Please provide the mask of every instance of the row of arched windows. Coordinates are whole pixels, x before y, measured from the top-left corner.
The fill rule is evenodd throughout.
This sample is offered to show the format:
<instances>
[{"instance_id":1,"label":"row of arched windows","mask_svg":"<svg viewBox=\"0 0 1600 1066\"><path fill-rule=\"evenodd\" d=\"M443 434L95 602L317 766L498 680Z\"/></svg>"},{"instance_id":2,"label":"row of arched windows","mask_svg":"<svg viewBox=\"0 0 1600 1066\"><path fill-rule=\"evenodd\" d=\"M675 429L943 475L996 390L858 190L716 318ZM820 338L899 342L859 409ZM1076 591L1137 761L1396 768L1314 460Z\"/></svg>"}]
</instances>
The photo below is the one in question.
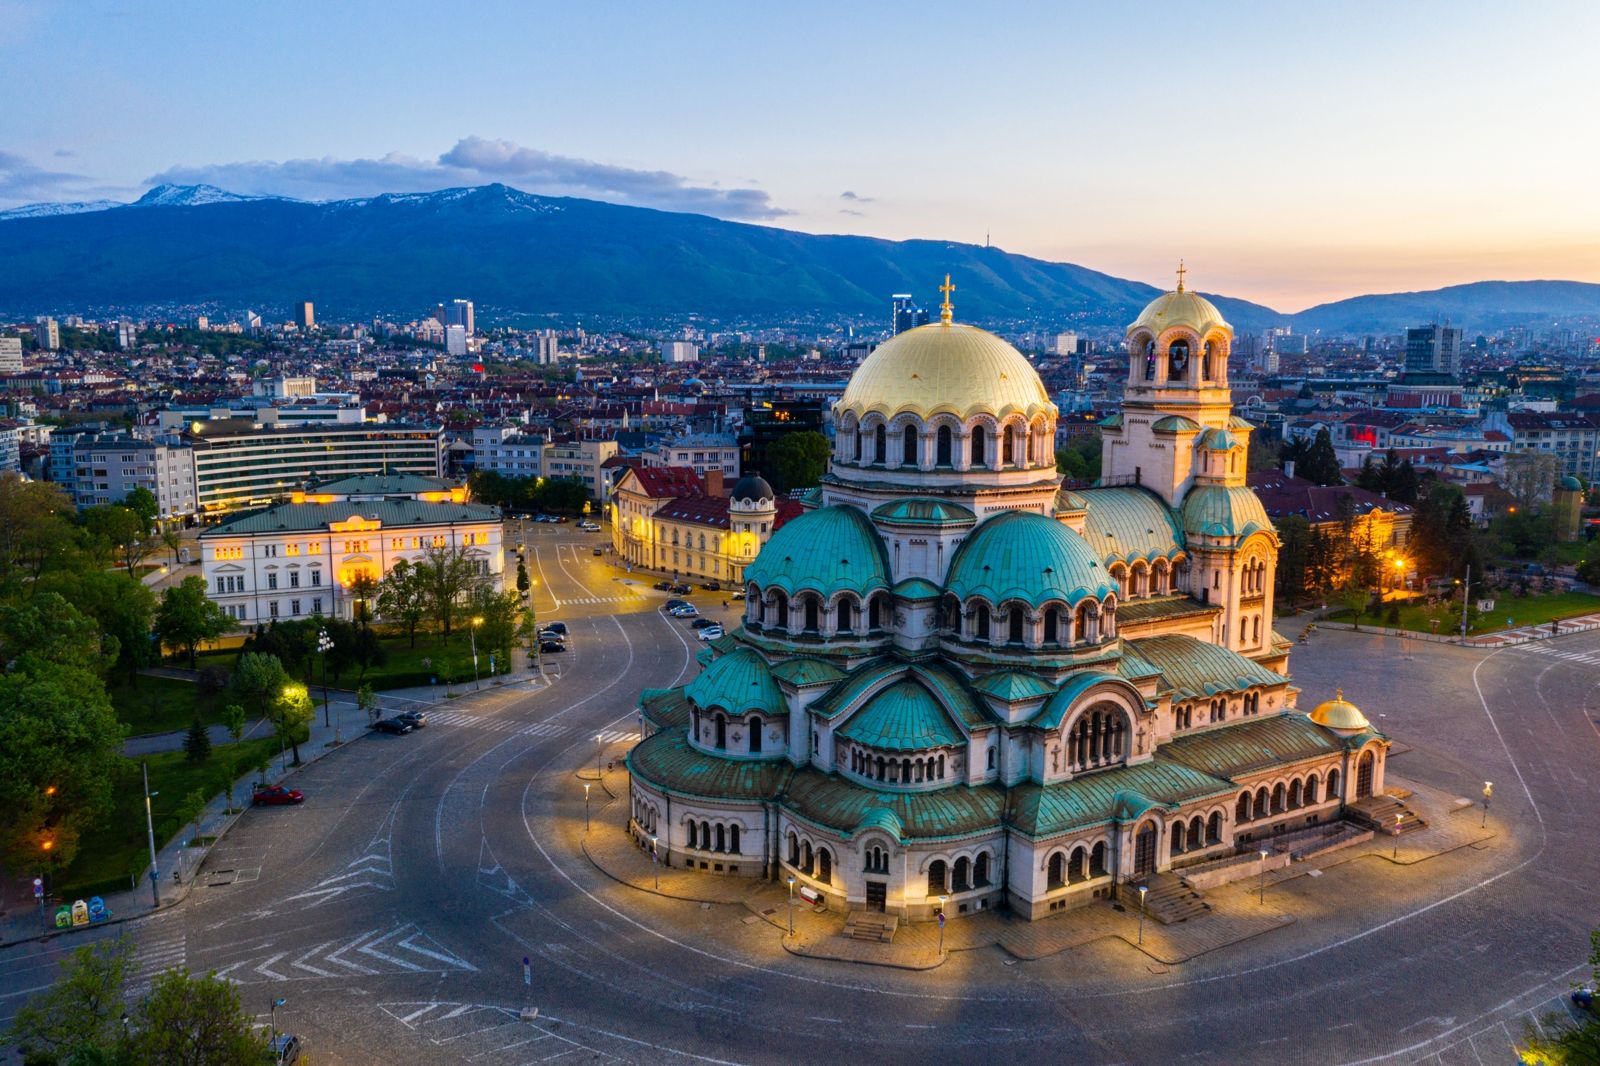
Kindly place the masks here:
<instances>
[{"instance_id":1,"label":"row of arched windows","mask_svg":"<svg viewBox=\"0 0 1600 1066\"><path fill-rule=\"evenodd\" d=\"M1128 564L1118 561L1109 565L1107 573L1117 584L1122 596L1126 598L1165 595L1172 592L1178 577L1174 567L1165 559L1157 559L1150 563L1140 559Z\"/></svg>"},{"instance_id":2,"label":"row of arched windows","mask_svg":"<svg viewBox=\"0 0 1600 1066\"><path fill-rule=\"evenodd\" d=\"M1186 822L1176 821L1169 827L1170 853L1174 857L1187 852L1222 843L1223 823L1222 811L1213 811L1207 820L1196 814Z\"/></svg>"},{"instance_id":3,"label":"row of arched windows","mask_svg":"<svg viewBox=\"0 0 1600 1066\"><path fill-rule=\"evenodd\" d=\"M988 887L991 883L991 856L986 850L971 859L963 856L950 863L943 859L936 859L927 866L927 895L931 897L947 894L954 894Z\"/></svg>"},{"instance_id":4,"label":"row of arched windows","mask_svg":"<svg viewBox=\"0 0 1600 1066\"><path fill-rule=\"evenodd\" d=\"M632 815L634 823L646 833L654 835L656 831L657 812L654 805L634 795L632 802Z\"/></svg>"},{"instance_id":5,"label":"row of arched windows","mask_svg":"<svg viewBox=\"0 0 1600 1066\"><path fill-rule=\"evenodd\" d=\"M1054 465L1054 427L1048 419L1038 418L1030 425L1016 419L996 428L977 423L968 429L950 420L936 419L933 429L916 419L898 419L893 427L872 416L859 426L847 419L836 435L835 461L861 466L927 470L978 470L1029 469Z\"/></svg>"},{"instance_id":6,"label":"row of arched windows","mask_svg":"<svg viewBox=\"0 0 1600 1066\"><path fill-rule=\"evenodd\" d=\"M696 822L692 819L687 822L687 847L691 849L737 855L741 853L740 840L741 826L736 823L710 823L706 820Z\"/></svg>"},{"instance_id":7,"label":"row of arched windows","mask_svg":"<svg viewBox=\"0 0 1600 1066\"><path fill-rule=\"evenodd\" d=\"M919 757L900 757L876 755L862 748L853 746L849 750L849 764L852 772L864 778L877 782L903 784L911 784L946 780L946 755Z\"/></svg>"},{"instance_id":8,"label":"row of arched windows","mask_svg":"<svg viewBox=\"0 0 1600 1066\"><path fill-rule=\"evenodd\" d=\"M1226 364L1228 345L1218 338L1199 343L1198 356L1191 338L1180 336L1172 339L1163 351L1147 332L1130 339L1130 380L1161 384L1227 384Z\"/></svg>"},{"instance_id":9,"label":"row of arched windows","mask_svg":"<svg viewBox=\"0 0 1600 1066\"><path fill-rule=\"evenodd\" d=\"M1106 845L1103 840L1090 847L1076 845L1070 853L1059 851L1051 855L1046 864L1047 889L1056 889L1107 875L1106 860Z\"/></svg>"},{"instance_id":10,"label":"row of arched windows","mask_svg":"<svg viewBox=\"0 0 1600 1066\"><path fill-rule=\"evenodd\" d=\"M1246 562L1242 576L1242 594L1249 596L1260 595L1265 592L1266 583L1267 565L1264 560L1257 559Z\"/></svg>"},{"instance_id":11,"label":"row of arched windows","mask_svg":"<svg viewBox=\"0 0 1600 1066\"><path fill-rule=\"evenodd\" d=\"M742 750L752 754L762 754L764 721L760 715L753 715L748 718L730 718L721 710L703 711L691 704L691 734L702 746L721 751L730 750L729 737L730 722L741 729L739 736L748 738L746 745Z\"/></svg>"},{"instance_id":12,"label":"row of arched windows","mask_svg":"<svg viewBox=\"0 0 1600 1066\"><path fill-rule=\"evenodd\" d=\"M1297 777L1288 783L1278 782L1270 790L1265 786L1258 787L1254 793L1242 792L1236 801L1235 824L1243 824L1319 803L1319 775L1311 774L1303 780ZM1328 772L1326 780L1326 794L1329 799L1337 798L1340 779L1339 770L1333 769Z\"/></svg>"},{"instance_id":13,"label":"row of arched windows","mask_svg":"<svg viewBox=\"0 0 1600 1066\"><path fill-rule=\"evenodd\" d=\"M819 846L814 849L810 841L803 841L791 830L787 839L789 856L788 865L794 869L825 884L831 884L833 859L830 849L825 846Z\"/></svg>"},{"instance_id":14,"label":"row of arched windows","mask_svg":"<svg viewBox=\"0 0 1600 1066\"><path fill-rule=\"evenodd\" d=\"M868 596L864 609L861 599L851 593L842 593L828 601L816 592L801 592L791 599L782 589L761 590L753 584L747 589L745 623L751 630L824 637L843 635L869 635L879 633L889 616L889 598L887 592Z\"/></svg>"},{"instance_id":15,"label":"row of arched windows","mask_svg":"<svg viewBox=\"0 0 1600 1066\"><path fill-rule=\"evenodd\" d=\"M1067 768L1069 772L1076 772L1124 762L1127 754L1128 722L1125 712L1111 705L1101 705L1082 712L1070 730L1067 739Z\"/></svg>"},{"instance_id":16,"label":"row of arched windows","mask_svg":"<svg viewBox=\"0 0 1600 1066\"><path fill-rule=\"evenodd\" d=\"M972 596L964 605L953 595L944 600L942 624L945 631L965 642L1034 649L1096 644L1116 636L1115 597L1108 596L1104 602L1086 598L1073 609L1060 602L1045 605L1037 611L1016 603L997 609L985 599Z\"/></svg>"}]
</instances>

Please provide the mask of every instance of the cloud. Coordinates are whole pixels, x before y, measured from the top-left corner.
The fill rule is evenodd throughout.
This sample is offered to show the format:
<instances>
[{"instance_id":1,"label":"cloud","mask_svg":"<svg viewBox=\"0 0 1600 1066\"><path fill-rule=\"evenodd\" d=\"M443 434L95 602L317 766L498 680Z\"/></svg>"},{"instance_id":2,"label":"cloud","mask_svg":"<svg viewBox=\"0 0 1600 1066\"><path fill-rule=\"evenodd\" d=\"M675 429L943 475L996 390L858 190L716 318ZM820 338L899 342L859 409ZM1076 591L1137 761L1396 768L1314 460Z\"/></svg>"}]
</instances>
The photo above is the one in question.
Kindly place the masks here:
<instances>
[{"instance_id":1,"label":"cloud","mask_svg":"<svg viewBox=\"0 0 1600 1066\"><path fill-rule=\"evenodd\" d=\"M875 201L874 197L861 196L854 192L848 190L840 194L840 198L846 200L862 203L870 203Z\"/></svg>"},{"instance_id":2,"label":"cloud","mask_svg":"<svg viewBox=\"0 0 1600 1066\"><path fill-rule=\"evenodd\" d=\"M844 215L859 217L865 217L865 212L858 211L846 208L841 208L838 213Z\"/></svg>"},{"instance_id":3,"label":"cloud","mask_svg":"<svg viewBox=\"0 0 1600 1066\"><path fill-rule=\"evenodd\" d=\"M40 168L21 156L0 151L0 200L13 199L43 200L64 198L72 195L89 180L83 175Z\"/></svg>"},{"instance_id":4,"label":"cloud","mask_svg":"<svg viewBox=\"0 0 1600 1066\"><path fill-rule=\"evenodd\" d=\"M307 199L335 199L389 192L421 192L456 186L503 182L534 193L578 196L665 210L702 213L728 219L765 220L790 213L773 204L768 193L758 189L727 189L690 183L689 179L671 172L640 170L558 155L508 141L471 136L463 139L433 161L394 152L375 159L298 159L172 167L148 179L148 184L211 184L237 193L290 196Z\"/></svg>"}]
</instances>

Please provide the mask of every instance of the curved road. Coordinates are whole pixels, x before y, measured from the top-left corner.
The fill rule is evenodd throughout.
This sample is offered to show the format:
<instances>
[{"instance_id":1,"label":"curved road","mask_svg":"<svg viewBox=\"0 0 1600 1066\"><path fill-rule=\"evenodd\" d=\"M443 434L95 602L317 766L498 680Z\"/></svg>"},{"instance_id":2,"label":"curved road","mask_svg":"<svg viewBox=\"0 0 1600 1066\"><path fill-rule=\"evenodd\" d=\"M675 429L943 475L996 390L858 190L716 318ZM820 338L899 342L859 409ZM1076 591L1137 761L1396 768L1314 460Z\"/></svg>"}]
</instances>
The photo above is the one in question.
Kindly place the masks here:
<instances>
[{"instance_id":1,"label":"curved road","mask_svg":"<svg viewBox=\"0 0 1600 1066\"><path fill-rule=\"evenodd\" d=\"M1393 757L1391 773L1473 799L1493 779L1496 840L1408 867L1361 859L1272 890L1296 896L1301 921L1179 966L1163 967L1116 940L1026 963L989 948L953 954L943 967L923 974L789 957L766 922L747 922L745 909L671 901L615 884L582 857L583 771L593 774L598 733L615 759L636 729L633 706L640 687L670 685L693 674L694 633L657 610L662 597L591 556L589 539L554 528L528 535L540 619L568 621L574 645L549 689L502 689L448 706L426 730L408 737L366 737L301 774L305 806L247 814L208 862L209 879L182 908L136 927L147 970L180 961L239 981L248 1006L263 1013L280 996L279 1024L302 1034L319 1062L364 1063L395 1059L499 1064L597 1060L769 1063L874 1060L1264 1063L1504 1062L1529 1013L1546 1009L1583 967L1589 929L1600 923L1600 834L1593 815L1600 797L1600 633L1490 653L1325 631L1291 658L1306 703L1339 686L1410 750ZM6 990L39 983L44 950L24 945L2 956ZM592 817L623 821L627 807L595 791Z\"/></svg>"}]
</instances>

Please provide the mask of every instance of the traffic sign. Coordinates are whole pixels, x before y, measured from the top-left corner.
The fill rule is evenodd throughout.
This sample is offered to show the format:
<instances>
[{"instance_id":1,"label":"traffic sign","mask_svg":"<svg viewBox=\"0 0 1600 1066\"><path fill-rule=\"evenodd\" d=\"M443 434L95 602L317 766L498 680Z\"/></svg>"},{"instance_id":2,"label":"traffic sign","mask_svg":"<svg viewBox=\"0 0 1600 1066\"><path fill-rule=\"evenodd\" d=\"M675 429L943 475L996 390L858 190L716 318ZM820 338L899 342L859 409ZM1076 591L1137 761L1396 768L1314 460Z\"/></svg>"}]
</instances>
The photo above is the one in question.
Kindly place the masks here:
<instances>
[{"instance_id":1,"label":"traffic sign","mask_svg":"<svg viewBox=\"0 0 1600 1066\"><path fill-rule=\"evenodd\" d=\"M522 960L523 974L525 985L531 986L531 963L529 957L524 956Z\"/></svg>"},{"instance_id":2,"label":"traffic sign","mask_svg":"<svg viewBox=\"0 0 1600 1066\"><path fill-rule=\"evenodd\" d=\"M44 892L44 887L42 878L36 877L32 880L33 896L37 899L42 899Z\"/></svg>"}]
</instances>

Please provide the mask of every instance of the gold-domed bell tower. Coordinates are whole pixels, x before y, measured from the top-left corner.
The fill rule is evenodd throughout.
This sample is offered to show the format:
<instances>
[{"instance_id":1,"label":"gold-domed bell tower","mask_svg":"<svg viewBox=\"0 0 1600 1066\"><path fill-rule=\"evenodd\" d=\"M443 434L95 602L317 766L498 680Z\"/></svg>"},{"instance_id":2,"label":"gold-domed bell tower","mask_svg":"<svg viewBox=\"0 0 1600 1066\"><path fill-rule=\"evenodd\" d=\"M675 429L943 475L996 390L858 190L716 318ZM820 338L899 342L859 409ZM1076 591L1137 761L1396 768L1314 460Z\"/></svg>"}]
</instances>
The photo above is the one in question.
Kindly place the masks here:
<instances>
[{"instance_id":1,"label":"gold-domed bell tower","mask_svg":"<svg viewBox=\"0 0 1600 1066\"><path fill-rule=\"evenodd\" d=\"M1212 302L1185 288L1185 269L1180 262L1176 289L1154 299L1127 329L1127 375L1121 412L1103 424L1102 479L1108 485L1140 484L1159 494L1170 506L1177 507L1200 474L1216 475L1242 486L1250 425L1232 417L1228 371L1233 331ZM1199 444L1207 429L1231 435L1240 451L1223 459L1221 468Z\"/></svg>"}]
</instances>

